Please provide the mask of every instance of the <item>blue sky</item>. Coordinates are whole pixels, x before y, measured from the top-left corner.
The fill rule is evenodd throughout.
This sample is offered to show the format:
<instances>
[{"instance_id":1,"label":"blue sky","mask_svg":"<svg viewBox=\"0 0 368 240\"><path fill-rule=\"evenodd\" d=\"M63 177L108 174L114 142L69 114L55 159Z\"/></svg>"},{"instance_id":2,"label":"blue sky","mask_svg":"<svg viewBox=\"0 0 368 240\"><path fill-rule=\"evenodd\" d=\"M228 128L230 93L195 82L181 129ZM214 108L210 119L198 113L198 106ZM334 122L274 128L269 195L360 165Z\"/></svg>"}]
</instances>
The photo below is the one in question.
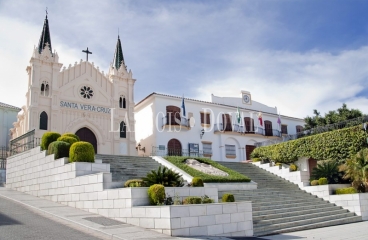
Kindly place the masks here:
<instances>
[{"instance_id":1,"label":"blue sky","mask_svg":"<svg viewBox=\"0 0 368 240\"><path fill-rule=\"evenodd\" d=\"M25 69L31 56L33 46L37 44L41 33L46 7L48 8L52 42L52 46L58 52L61 62L66 66L86 57L81 51L87 47L93 52L89 59L106 72L112 59L119 29L126 64L137 80L135 87L135 103L154 91L157 92L206 100L210 100L211 93L220 96L240 96L240 90L251 91L252 99L273 107L276 106L282 115L288 115L301 118L312 114L314 108L322 113L339 108L345 101L349 108L357 108L368 114L368 18L366 11L368 7L368 1L311 0L195 1L85 1L36 1L0 0L0 82L0 101L20 107L25 104L24 96L27 86L27 77Z\"/></svg>"}]
</instances>

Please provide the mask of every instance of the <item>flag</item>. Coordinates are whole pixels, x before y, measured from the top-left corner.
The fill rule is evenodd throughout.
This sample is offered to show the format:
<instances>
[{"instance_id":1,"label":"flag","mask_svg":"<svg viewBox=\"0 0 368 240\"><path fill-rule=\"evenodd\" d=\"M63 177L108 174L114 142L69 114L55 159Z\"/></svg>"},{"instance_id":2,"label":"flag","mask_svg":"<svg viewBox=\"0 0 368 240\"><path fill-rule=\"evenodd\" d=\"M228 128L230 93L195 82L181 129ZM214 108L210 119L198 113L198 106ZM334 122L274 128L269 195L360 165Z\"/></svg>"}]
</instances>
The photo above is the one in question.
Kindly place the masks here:
<instances>
[{"instance_id":1,"label":"flag","mask_svg":"<svg viewBox=\"0 0 368 240\"><path fill-rule=\"evenodd\" d=\"M241 119L240 114L239 107L237 107L237 116L236 114L238 124L240 124Z\"/></svg>"},{"instance_id":2,"label":"flag","mask_svg":"<svg viewBox=\"0 0 368 240\"><path fill-rule=\"evenodd\" d=\"M263 126L262 115L262 114L260 111L258 114L258 118L260 126Z\"/></svg>"},{"instance_id":3,"label":"flag","mask_svg":"<svg viewBox=\"0 0 368 240\"><path fill-rule=\"evenodd\" d=\"M183 116L185 117L186 116L185 105L184 101L184 97L183 95L182 102L182 107L181 105Z\"/></svg>"},{"instance_id":4,"label":"flag","mask_svg":"<svg viewBox=\"0 0 368 240\"><path fill-rule=\"evenodd\" d=\"M277 122L281 128L281 124L280 113L279 113Z\"/></svg>"}]
</instances>

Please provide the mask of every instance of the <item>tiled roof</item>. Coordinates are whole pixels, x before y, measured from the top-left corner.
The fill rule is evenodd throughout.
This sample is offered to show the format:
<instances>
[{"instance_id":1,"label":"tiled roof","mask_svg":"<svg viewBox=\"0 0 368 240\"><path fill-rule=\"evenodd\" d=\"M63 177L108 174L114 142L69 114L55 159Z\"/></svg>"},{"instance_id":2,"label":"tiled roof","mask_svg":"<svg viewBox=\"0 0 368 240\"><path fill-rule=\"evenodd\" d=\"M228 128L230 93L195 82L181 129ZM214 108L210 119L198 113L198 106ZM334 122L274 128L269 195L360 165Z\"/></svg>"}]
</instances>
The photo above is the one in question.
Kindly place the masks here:
<instances>
[{"instance_id":1,"label":"tiled roof","mask_svg":"<svg viewBox=\"0 0 368 240\"><path fill-rule=\"evenodd\" d=\"M13 109L20 111L22 109L11 105L0 102L0 107L6 108Z\"/></svg>"},{"instance_id":2,"label":"tiled roof","mask_svg":"<svg viewBox=\"0 0 368 240\"><path fill-rule=\"evenodd\" d=\"M137 106L150 97L150 96L155 95L164 96L174 98L182 99L182 97L165 94L164 94L153 92L143 99L136 104L135 106ZM183 98L186 100L194 101L197 102L201 102L203 103L216 105L220 106L231 107L236 107L234 106L225 104L209 102L207 101L200 100L188 98ZM304 120L299 118L282 115L279 116L284 117L300 120ZM278 114L263 111L261 112L266 113L272 115L278 116ZM239 109L248 110L254 111L254 110L246 108L240 107L239 108Z\"/></svg>"}]
</instances>

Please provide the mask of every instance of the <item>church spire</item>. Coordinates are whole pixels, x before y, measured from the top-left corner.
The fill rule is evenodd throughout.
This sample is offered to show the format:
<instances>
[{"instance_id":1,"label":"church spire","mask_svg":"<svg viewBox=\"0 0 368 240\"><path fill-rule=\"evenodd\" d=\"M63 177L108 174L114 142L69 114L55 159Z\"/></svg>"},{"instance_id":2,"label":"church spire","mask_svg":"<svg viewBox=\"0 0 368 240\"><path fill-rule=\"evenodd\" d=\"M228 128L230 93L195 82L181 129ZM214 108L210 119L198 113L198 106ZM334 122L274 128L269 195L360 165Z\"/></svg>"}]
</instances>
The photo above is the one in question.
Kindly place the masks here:
<instances>
[{"instance_id":1,"label":"church spire","mask_svg":"<svg viewBox=\"0 0 368 240\"><path fill-rule=\"evenodd\" d=\"M38 51L41 55L41 53L45 47L46 46L48 45L49 48L51 53L52 53L51 38L49 28L48 20L47 15L47 11L46 13L46 18L45 18L43 27L39 42L38 47Z\"/></svg>"},{"instance_id":2,"label":"church spire","mask_svg":"<svg viewBox=\"0 0 368 240\"><path fill-rule=\"evenodd\" d=\"M125 64L122 50L121 43L119 35L118 34L118 38L115 51L113 62L113 67L117 69L118 69L121 67L122 63L125 69Z\"/></svg>"}]
</instances>

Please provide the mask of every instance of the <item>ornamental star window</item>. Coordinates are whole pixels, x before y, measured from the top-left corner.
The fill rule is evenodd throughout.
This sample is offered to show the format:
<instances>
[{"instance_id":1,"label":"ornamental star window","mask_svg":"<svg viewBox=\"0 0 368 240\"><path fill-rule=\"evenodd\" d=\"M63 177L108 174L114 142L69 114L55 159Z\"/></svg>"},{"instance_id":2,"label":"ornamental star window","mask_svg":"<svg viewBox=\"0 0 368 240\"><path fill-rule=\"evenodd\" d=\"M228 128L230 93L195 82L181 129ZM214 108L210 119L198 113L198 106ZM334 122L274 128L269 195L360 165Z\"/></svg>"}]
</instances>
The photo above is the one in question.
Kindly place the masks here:
<instances>
[{"instance_id":1,"label":"ornamental star window","mask_svg":"<svg viewBox=\"0 0 368 240\"><path fill-rule=\"evenodd\" d=\"M90 99L92 98L94 93L92 89L93 88L91 88L87 86L83 86L80 90L80 93L82 97L86 99Z\"/></svg>"}]
</instances>

